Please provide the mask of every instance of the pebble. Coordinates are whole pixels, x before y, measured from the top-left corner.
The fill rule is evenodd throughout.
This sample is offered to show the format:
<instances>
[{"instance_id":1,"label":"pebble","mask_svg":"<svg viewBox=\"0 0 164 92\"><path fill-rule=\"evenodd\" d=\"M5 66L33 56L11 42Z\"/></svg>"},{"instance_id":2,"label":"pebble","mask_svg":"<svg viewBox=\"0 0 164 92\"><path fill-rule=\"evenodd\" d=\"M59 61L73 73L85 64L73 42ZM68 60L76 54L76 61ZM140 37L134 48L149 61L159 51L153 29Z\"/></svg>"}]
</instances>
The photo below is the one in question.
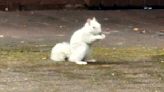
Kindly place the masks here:
<instances>
[{"instance_id":1,"label":"pebble","mask_svg":"<svg viewBox=\"0 0 164 92\"><path fill-rule=\"evenodd\" d=\"M133 28L134 31L139 31L139 28Z\"/></svg>"},{"instance_id":2,"label":"pebble","mask_svg":"<svg viewBox=\"0 0 164 92\"><path fill-rule=\"evenodd\" d=\"M66 35L62 34L59 34L55 36L61 37L64 37Z\"/></svg>"},{"instance_id":3,"label":"pebble","mask_svg":"<svg viewBox=\"0 0 164 92\"><path fill-rule=\"evenodd\" d=\"M109 18L104 18L105 21L109 20Z\"/></svg>"},{"instance_id":4,"label":"pebble","mask_svg":"<svg viewBox=\"0 0 164 92\"><path fill-rule=\"evenodd\" d=\"M111 48L114 50L116 50L116 48Z\"/></svg>"},{"instance_id":5,"label":"pebble","mask_svg":"<svg viewBox=\"0 0 164 92\"><path fill-rule=\"evenodd\" d=\"M20 43L25 43L25 41L20 41Z\"/></svg>"},{"instance_id":6,"label":"pebble","mask_svg":"<svg viewBox=\"0 0 164 92\"><path fill-rule=\"evenodd\" d=\"M164 61L161 61L161 63L164 63Z\"/></svg>"},{"instance_id":7,"label":"pebble","mask_svg":"<svg viewBox=\"0 0 164 92\"><path fill-rule=\"evenodd\" d=\"M9 11L9 10L6 6L5 11Z\"/></svg>"},{"instance_id":8,"label":"pebble","mask_svg":"<svg viewBox=\"0 0 164 92\"><path fill-rule=\"evenodd\" d=\"M110 75L114 76L116 74L113 73Z\"/></svg>"},{"instance_id":9,"label":"pebble","mask_svg":"<svg viewBox=\"0 0 164 92\"><path fill-rule=\"evenodd\" d=\"M63 28L64 27L60 25L59 28Z\"/></svg>"},{"instance_id":10,"label":"pebble","mask_svg":"<svg viewBox=\"0 0 164 92\"><path fill-rule=\"evenodd\" d=\"M5 35L0 35L0 38L3 38L4 36Z\"/></svg>"},{"instance_id":11,"label":"pebble","mask_svg":"<svg viewBox=\"0 0 164 92\"><path fill-rule=\"evenodd\" d=\"M111 33L106 31L102 33L109 35L107 34L109 34Z\"/></svg>"}]
</instances>

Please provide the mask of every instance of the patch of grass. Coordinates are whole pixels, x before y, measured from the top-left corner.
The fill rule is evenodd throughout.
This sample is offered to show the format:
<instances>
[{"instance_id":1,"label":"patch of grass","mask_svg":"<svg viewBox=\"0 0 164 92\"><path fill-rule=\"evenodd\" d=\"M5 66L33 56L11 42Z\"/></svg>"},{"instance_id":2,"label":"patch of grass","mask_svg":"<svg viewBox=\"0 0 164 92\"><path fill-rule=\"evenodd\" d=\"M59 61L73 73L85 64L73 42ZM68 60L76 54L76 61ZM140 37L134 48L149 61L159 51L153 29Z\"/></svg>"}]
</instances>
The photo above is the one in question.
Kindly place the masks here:
<instances>
[{"instance_id":1,"label":"patch of grass","mask_svg":"<svg viewBox=\"0 0 164 92\"><path fill-rule=\"evenodd\" d=\"M145 48L115 48L117 49L109 48L100 48L96 47L95 49L94 47L92 52L91 57L95 58L98 62L105 62L103 63L122 61L133 61L146 60L163 61L164 61L164 49ZM14 62L14 61L18 63L30 63L32 64L36 62L38 63L38 62L49 59L51 47L35 47L31 46L31 47L7 48L0 48L0 58L1 58L0 62L3 63L1 62L5 63Z\"/></svg>"},{"instance_id":2,"label":"patch of grass","mask_svg":"<svg viewBox=\"0 0 164 92\"><path fill-rule=\"evenodd\" d=\"M156 58L153 57L158 56L163 56L164 54L164 49L160 49L148 48L118 48L114 49L110 48L94 48L93 51L92 57L96 58L99 61L107 62L112 61L130 61L149 60L153 59L154 60L164 60L164 58L159 57L162 59Z\"/></svg>"},{"instance_id":3,"label":"patch of grass","mask_svg":"<svg viewBox=\"0 0 164 92\"><path fill-rule=\"evenodd\" d=\"M7 48L8 49L4 48L0 48L0 59L1 57L0 62L2 64L8 64L6 65L15 64L19 64L17 65L25 63L29 64L27 63L32 64L39 63L41 61L48 59L49 55L50 52L46 51L43 51L38 48L34 47L28 47L30 48L24 47L20 48L11 48L13 49L9 48L11 49Z\"/></svg>"}]
</instances>

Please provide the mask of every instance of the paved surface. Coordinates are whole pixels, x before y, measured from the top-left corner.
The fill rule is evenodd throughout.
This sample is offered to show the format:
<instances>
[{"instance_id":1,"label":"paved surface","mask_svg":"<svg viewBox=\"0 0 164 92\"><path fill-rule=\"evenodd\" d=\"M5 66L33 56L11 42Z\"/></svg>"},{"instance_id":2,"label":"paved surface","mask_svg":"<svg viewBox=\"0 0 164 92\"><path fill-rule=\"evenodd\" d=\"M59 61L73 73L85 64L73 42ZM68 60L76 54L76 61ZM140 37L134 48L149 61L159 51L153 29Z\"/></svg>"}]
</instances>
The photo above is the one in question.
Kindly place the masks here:
<instances>
[{"instance_id":1,"label":"paved surface","mask_svg":"<svg viewBox=\"0 0 164 92\"><path fill-rule=\"evenodd\" d=\"M52 47L55 43L63 41L68 41L72 33L83 25L88 17L92 17L95 16L102 25L103 30L107 36L105 40L96 44L95 46L102 47L114 48L118 48L125 47L123 48L135 47L158 48L164 48L164 10L126 10L96 11L91 11L81 10L71 11L61 10L59 11L38 11L16 12L0 12L0 48L5 48L9 49L16 48L23 46L30 46L34 45L47 46ZM159 63L147 61L129 62L119 61L121 62L112 62L108 64L99 64L94 65L80 66L68 63L60 64L52 64L49 60L43 63L30 64L26 63L20 64L15 61L10 61L7 66L0 64L0 91L5 92L164 92L164 71Z\"/></svg>"},{"instance_id":2,"label":"paved surface","mask_svg":"<svg viewBox=\"0 0 164 92\"><path fill-rule=\"evenodd\" d=\"M102 25L102 27L103 31L107 33L107 39L103 41L106 43L105 46L115 46L119 47L126 46L138 46L159 47L163 47L164 45L164 39L163 41L164 35L164 26L163 28L164 20L164 15L163 10L153 10L149 11L145 10L125 10L119 11L121 10L101 11L87 11L83 10L75 11L67 11L62 10L60 11L40 11L18 12L0 12L0 35L3 35L4 37L0 39L2 46L3 42L6 44L11 41L12 43L22 40L25 40L33 42L40 42L49 41L49 44L53 45L57 42L65 41L69 41L69 39L72 34L75 30L80 28L85 22L87 18L95 16ZM112 34L108 35L109 31ZM136 32L134 30L137 28ZM10 40L8 41L5 40Z\"/></svg>"}]
</instances>

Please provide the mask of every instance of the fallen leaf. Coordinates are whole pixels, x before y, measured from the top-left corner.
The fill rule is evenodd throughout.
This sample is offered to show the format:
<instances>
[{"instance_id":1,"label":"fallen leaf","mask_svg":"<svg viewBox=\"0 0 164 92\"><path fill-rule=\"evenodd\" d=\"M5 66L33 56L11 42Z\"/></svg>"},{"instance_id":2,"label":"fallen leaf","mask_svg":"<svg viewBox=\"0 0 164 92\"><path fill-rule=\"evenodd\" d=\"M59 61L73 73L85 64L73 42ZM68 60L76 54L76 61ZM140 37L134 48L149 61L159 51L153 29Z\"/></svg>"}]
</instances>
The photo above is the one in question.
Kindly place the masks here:
<instances>
[{"instance_id":1,"label":"fallen leaf","mask_svg":"<svg viewBox=\"0 0 164 92\"><path fill-rule=\"evenodd\" d=\"M42 60L46 60L47 58L48 57L43 57Z\"/></svg>"}]
</instances>

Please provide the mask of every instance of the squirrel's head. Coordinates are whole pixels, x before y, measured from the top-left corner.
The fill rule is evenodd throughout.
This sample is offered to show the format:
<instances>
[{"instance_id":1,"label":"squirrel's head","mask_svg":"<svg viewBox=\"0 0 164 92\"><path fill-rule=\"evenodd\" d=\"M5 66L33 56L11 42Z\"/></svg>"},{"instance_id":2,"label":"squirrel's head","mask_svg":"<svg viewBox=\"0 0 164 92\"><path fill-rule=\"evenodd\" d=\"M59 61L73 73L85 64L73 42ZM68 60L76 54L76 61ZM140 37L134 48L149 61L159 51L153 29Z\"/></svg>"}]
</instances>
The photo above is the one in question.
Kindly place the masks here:
<instances>
[{"instance_id":1,"label":"squirrel's head","mask_svg":"<svg viewBox=\"0 0 164 92\"><path fill-rule=\"evenodd\" d=\"M101 33L101 24L99 23L98 22L94 16L92 19L88 18L86 23L85 26L86 27L88 28L91 33L97 34Z\"/></svg>"}]
</instances>

